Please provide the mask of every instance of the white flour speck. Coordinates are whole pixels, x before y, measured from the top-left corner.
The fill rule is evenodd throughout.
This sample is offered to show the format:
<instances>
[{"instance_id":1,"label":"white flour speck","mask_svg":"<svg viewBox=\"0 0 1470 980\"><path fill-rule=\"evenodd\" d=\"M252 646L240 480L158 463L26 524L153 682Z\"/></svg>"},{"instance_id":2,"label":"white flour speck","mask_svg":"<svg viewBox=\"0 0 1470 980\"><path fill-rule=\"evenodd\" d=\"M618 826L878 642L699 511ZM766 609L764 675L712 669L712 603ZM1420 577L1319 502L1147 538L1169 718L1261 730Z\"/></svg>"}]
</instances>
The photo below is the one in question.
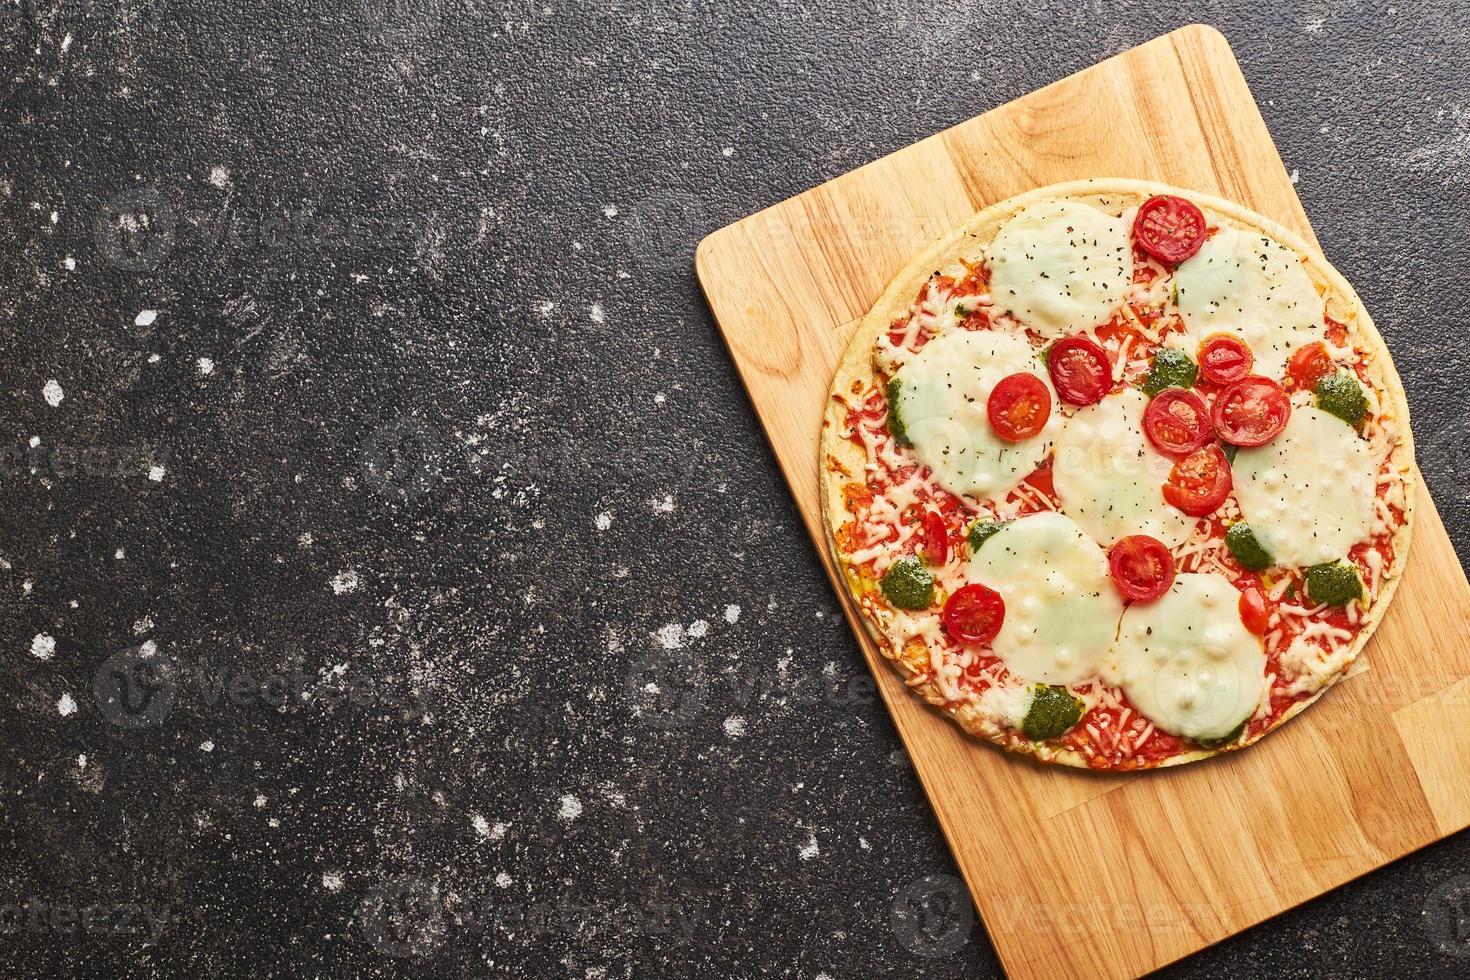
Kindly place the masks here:
<instances>
[{"instance_id":1,"label":"white flour speck","mask_svg":"<svg viewBox=\"0 0 1470 980\"><path fill-rule=\"evenodd\" d=\"M230 174L228 169L222 166L216 165L211 168L209 176L209 181L212 186L222 189L228 186L230 179Z\"/></svg>"},{"instance_id":2,"label":"white flour speck","mask_svg":"<svg viewBox=\"0 0 1470 980\"><path fill-rule=\"evenodd\" d=\"M205 740L199 744L199 749L207 753L213 751L215 747L215 743L211 740Z\"/></svg>"},{"instance_id":3,"label":"white flour speck","mask_svg":"<svg viewBox=\"0 0 1470 980\"><path fill-rule=\"evenodd\" d=\"M65 394L59 382L54 379L50 379L44 385L42 391L44 400L52 407L58 407L64 398Z\"/></svg>"},{"instance_id":4,"label":"white flour speck","mask_svg":"<svg viewBox=\"0 0 1470 980\"><path fill-rule=\"evenodd\" d=\"M352 569L341 572L332 579L331 586L334 593L338 595L349 593L356 590L359 584L358 574Z\"/></svg>"},{"instance_id":5,"label":"white flour speck","mask_svg":"<svg viewBox=\"0 0 1470 980\"><path fill-rule=\"evenodd\" d=\"M620 213L618 208L612 204L607 204L602 206L602 212L606 218L611 219L616 217Z\"/></svg>"},{"instance_id":6,"label":"white flour speck","mask_svg":"<svg viewBox=\"0 0 1470 980\"><path fill-rule=\"evenodd\" d=\"M262 794L257 794L254 799L253 803L256 808L264 808L267 802L266 797Z\"/></svg>"},{"instance_id":7,"label":"white flour speck","mask_svg":"<svg viewBox=\"0 0 1470 980\"><path fill-rule=\"evenodd\" d=\"M65 268L69 271L75 271L77 263L75 259L70 256L66 256L63 261Z\"/></svg>"},{"instance_id":8,"label":"white flour speck","mask_svg":"<svg viewBox=\"0 0 1470 980\"><path fill-rule=\"evenodd\" d=\"M814 835L809 835L809 842L799 850L799 857L803 860L809 860L815 857L819 856L820 852L817 840Z\"/></svg>"},{"instance_id":9,"label":"white flour speck","mask_svg":"<svg viewBox=\"0 0 1470 980\"><path fill-rule=\"evenodd\" d=\"M698 620L689 625L687 631L687 635L692 638L698 639L707 635L709 630L709 625L707 621L703 620Z\"/></svg>"},{"instance_id":10,"label":"white flour speck","mask_svg":"<svg viewBox=\"0 0 1470 980\"><path fill-rule=\"evenodd\" d=\"M731 737L742 737L746 735L747 731L747 723L745 718L740 716L732 716L724 720L723 726L725 733Z\"/></svg>"},{"instance_id":11,"label":"white flour speck","mask_svg":"<svg viewBox=\"0 0 1470 980\"><path fill-rule=\"evenodd\" d=\"M582 812L582 804L575 796L569 794L561 796L558 814L561 819L571 822L578 818Z\"/></svg>"},{"instance_id":12,"label":"white flour speck","mask_svg":"<svg viewBox=\"0 0 1470 980\"><path fill-rule=\"evenodd\" d=\"M86 754L83 753L78 755L77 763L78 767L83 769L86 767L88 758Z\"/></svg>"},{"instance_id":13,"label":"white flour speck","mask_svg":"<svg viewBox=\"0 0 1470 980\"><path fill-rule=\"evenodd\" d=\"M73 714L77 709L76 703L69 693L63 693L58 700L57 707L59 714L64 717Z\"/></svg>"},{"instance_id":14,"label":"white flour speck","mask_svg":"<svg viewBox=\"0 0 1470 980\"><path fill-rule=\"evenodd\" d=\"M153 482L162 482L166 473L165 467L161 465L153 465L149 467L148 475L148 479Z\"/></svg>"},{"instance_id":15,"label":"white flour speck","mask_svg":"<svg viewBox=\"0 0 1470 980\"><path fill-rule=\"evenodd\" d=\"M114 554L114 558L117 560L124 560L126 557L126 552L124 548L117 548Z\"/></svg>"},{"instance_id":16,"label":"white flour speck","mask_svg":"<svg viewBox=\"0 0 1470 980\"><path fill-rule=\"evenodd\" d=\"M197 361L197 366L198 370L201 375L209 375L213 373L215 369L215 364L212 359L205 357L200 357Z\"/></svg>"},{"instance_id":17,"label":"white flour speck","mask_svg":"<svg viewBox=\"0 0 1470 980\"><path fill-rule=\"evenodd\" d=\"M593 323L602 324L606 322L606 315L603 305L599 302L595 302L591 305L590 312L590 317Z\"/></svg>"},{"instance_id":18,"label":"white flour speck","mask_svg":"<svg viewBox=\"0 0 1470 980\"><path fill-rule=\"evenodd\" d=\"M660 628L654 635L659 644L665 649L677 649L682 647L684 638L684 628L679 623L670 623Z\"/></svg>"},{"instance_id":19,"label":"white flour speck","mask_svg":"<svg viewBox=\"0 0 1470 980\"><path fill-rule=\"evenodd\" d=\"M741 607L736 604L728 604L724 610L724 617L726 622L733 625L738 622L741 614Z\"/></svg>"},{"instance_id":20,"label":"white flour speck","mask_svg":"<svg viewBox=\"0 0 1470 980\"><path fill-rule=\"evenodd\" d=\"M536 310L539 315L544 318L550 318L553 314L556 308L555 303L549 300L542 300L537 302L536 306Z\"/></svg>"},{"instance_id":21,"label":"white flour speck","mask_svg":"<svg viewBox=\"0 0 1470 980\"><path fill-rule=\"evenodd\" d=\"M1299 169L1293 169L1289 176L1289 180L1292 185L1298 185L1300 178Z\"/></svg>"},{"instance_id":22,"label":"white flour speck","mask_svg":"<svg viewBox=\"0 0 1470 980\"><path fill-rule=\"evenodd\" d=\"M340 873L332 871L322 873L321 882L324 888L333 893L340 892L344 886L344 880Z\"/></svg>"},{"instance_id":23,"label":"white flour speck","mask_svg":"<svg viewBox=\"0 0 1470 980\"><path fill-rule=\"evenodd\" d=\"M613 515L609 512L605 511L597 515L595 519L595 525L598 531L605 531L609 529L613 522Z\"/></svg>"},{"instance_id":24,"label":"white flour speck","mask_svg":"<svg viewBox=\"0 0 1470 980\"><path fill-rule=\"evenodd\" d=\"M158 363L162 356L156 353L151 353L147 359L147 362L151 364Z\"/></svg>"},{"instance_id":25,"label":"white flour speck","mask_svg":"<svg viewBox=\"0 0 1470 980\"><path fill-rule=\"evenodd\" d=\"M509 826L508 824L501 822L496 822L489 832L489 839L493 841L498 841L504 838Z\"/></svg>"},{"instance_id":26,"label":"white flour speck","mask_svg":"<svg viewBox=\"0 0 1470 980\"><path fill-rule=\"evenodd\" d=\"M670 513L677 509L672 494L666 494L662 500L652 497L649 501L650 506L655 513Z\"/></svg>"},{"instance_id":27,"label":"white flour speck","mask_svg":"<svg viewBox=\"0 0 1470 980\"><path fill-rule=\"evenodd\" d=\"M71 32L67 32L63 38L59 49L64 53L68 51L74 40L73 34Z\"/></svg>"},{"instance_id":28,"label":"white flour speck","mask_svg":"<svg viewBox=\"0 0 1470 980\"><path fill-rule=\"evenodd\" d=\"M502 871L496 874L495 882L498 887L503 888L509 887L514 881L508 873Z\"/></svg>"},{"instance_id":29,"label":"white flour speck","mask_svg":"<svg viewBox=\"0 0 1470 980\"><path fill-rule=\"evenodd\" d=\"M484 837L488 836L489 832L489 825L487 820L480 814L473 814L471 822L475 830L479 836Z\"/></svg>"},{"instance_id":30,"label":"white flour speck","mask_svg":"<svg viewBox=\"0 0 1470 980\"><path fill-rule=\"evenodd\" d=\"M666 403L667 397L665 393L661 392L656 392L653 399L655 404L662 405Z\"/></svg>"},{"instance_id":31,"label":"white flour speck","mask_svg":"<svg viewBox=\"0 0 1470 980\"><path fill-rule=\"evenodd\" d=\"M30 648L31 655L42 660L50 660L55 653L56 641L50 634L40 633L33 638Z\"/></svg>"},{"instance_id":32,"label":"white flour speck","mask_svg":"<svg viewBox=\"0 0 1470 980\"><path fill-rule=\"evenodd\" d=\"M158 314L157 310L149 309L144 309L135 316L134 325L139 326L147 326L151 325L156 321Z\"/></svg>"},{"instance_id":33,"label":"white flour speck","mask_svg":"<svg viewBox=\"0 0 1470 980\"><path fill-rule=\"evenodd\" d=\"M314 539L311 532L307 531L301 533L298 537L297 542L299 547L304 548L310 548L314 543Z\"/></svg>"},{"instance_id":34,"label":"white flour speck","mask_svg":"<svg viewBox=\"0 0 1470 980\"><path fill-rule=\"evenodd\" d=\"M1316 34L1322 32L1326 19L1318 17L1308 21L1304 26L1304 30L1308 33Z\"/></svg>"},{"instance_id":35,"label":"white flour speck","mask_svg":"<svg viewBox=\"0 0 1470 980\"><path fill-rule=\"evenodd\" d=\"M722 149L722 155L727 158L733 157L735 150L733 147L726 147Z\"/></svg>"}]
</instances>

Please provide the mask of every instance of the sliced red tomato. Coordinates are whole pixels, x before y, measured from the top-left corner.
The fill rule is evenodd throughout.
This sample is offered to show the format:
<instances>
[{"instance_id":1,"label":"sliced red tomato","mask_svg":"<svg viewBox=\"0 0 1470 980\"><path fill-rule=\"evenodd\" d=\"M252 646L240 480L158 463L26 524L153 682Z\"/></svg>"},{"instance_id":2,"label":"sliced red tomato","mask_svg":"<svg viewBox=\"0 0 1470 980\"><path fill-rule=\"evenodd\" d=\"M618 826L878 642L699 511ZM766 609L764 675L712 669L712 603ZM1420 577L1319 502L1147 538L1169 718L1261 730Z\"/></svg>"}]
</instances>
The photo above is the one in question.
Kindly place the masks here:
<instances>
[{"instance_id":1,"label":"sliced red tomato","mask_svg":"<svg viewBox=\"0 0 1470 980\"><path fill-rule=\"evenodd\" d=\"M998 633L1004 621L1005 605L1002 596L995 591L981 584L970 584L960 588L949 597L942 611L942 623L951 637L960 642L983 644L991 642Z\"/></svg>"},{"instance_id":2,"label":"sliced red tomato","mask_svg":"<svg viewBox=\"0 0 1470 980\"><path fill-rule=\"evenodd\" d=\"M949 536L943 517L935 511L929 510L924 513L922 520L923 544L924 555L929 563L935 565L944 565L949 559Z\"/></svg>"},{"instance_id":3,"label":"sliced red tomato","mask_svg":"<svg viewBox=\"0 0 1470 980\"><path fill-rule=\"evenodd\" d=\"M1242 447L1260 446L1274 439L1285 427L1291 415L1291 406L1288 396L1280 385L1271 379L1259 376L1249 376L1231 384L1217 396L1212 409L1212 419L1215 430L1224 441Z\"/></svg>"},{"instance_id":4,"label":"sliced red tomato","mask_svg":"<svg viewBox=\"0 0 1470 980\"><path fill-rule=\"evenodd\" d=\"M1151 443L1162 452L1174 455L1187 455L1205 446L1213 437L1209 407L1201 396L1188 389L1171 388L1163 391L1151 400L1146 410L1143 422L1144 431Z\"/></svg>"},{"instance_id":5,"label":"sliced red tomato","mask_svg":"<svg viewBox=\"0 0 1470 980\"><path fill-rule=\"evenodd\" d=\"M1254 635L1264 635L1269 625L1270 611L1264 592L1258 586L1248 586L1241 594L1239 600L1239 612L1243 625Z\"/></svg>"},{"instance_id":6,"label":"sliced red tomato","mask_svg":"<svg viewBox=\"0 0 1470 980\"><path fill-rule=\"evenodd\" d=\"M1112 367L1107 353L1101 345L1084 336L1073 336L1058 341L1051 347L1047 360L1048 371L1060 399L1074 405L1083 406L1098 403L1112 388Z\"/></svg>"},{"instance_id":7,"label":"sliced red tomato","mask_svg":"<svg viewBox=\"0 0 1470 980\"><path fill-rule=\"evenodd\" d=\"M1036 436L1046 424L1052 408L1050 391L1039 377L1026 371L1004 377L991 392L987 405L987 413L992 427L998 437L1006 442L1017 442Z\"/></svg>"},{"instance_id":8,"label":"sliced red tomato","mask_svg":"<svg viewBox=\"0 0 1470 980\"><path fill-rule=\"evenodd\" d=\"M1324 377L1334 371L1334 364L1324 344L1320 342L1311 342L1294 352L1288 363L1287 370L1289 376L1299 389L1310 390Z\"/></svg>"},{"instance_id":9,"label":"sliced red tomato","mask_svg":"<svg viewBox=\"0 0 1470 980\"><path fill-rule=\"evenodd\" d=\"M1140 207L1133 226L1134 241L1147 253L1162 262L1176 264L1184 261L1199 251L1205 239L1206 222L1199 208L1185 198L1169 195L1158 195L1148 199Z\"/></svg>"},{"instance_id":10,"label":"sliced red tomato","mask_svg":"<svg viewBox=\"0 0 1470 980\"><path fill-rule=\"evenodd\" d=\"M1163 543L1149 535L1131 535L1116 542L1109 553L1109 567L1111 576L1119 591L1128 599L1135 602L1151 602L1163 596L1173 584L1175 573L1172 555Z\"/></svg>"},{"instance_id":11,"label":"sliced red tomato","mask_svg":"<svg viewBox=\"0 0 1470 980\"><path fill-rule=\"evenodd\" d=\"M1219 385L1225 385L1241 379L1248 375L1253 364L1253 353L1243 339L1231 334L1217 333L1209 336L1199 345L1198 356L1200 374L1206 380Z\"/></svg>"},{"instance_id":12,"label":"sliced red tomato","mask_svg":"<svg viewBox=\"0 0 1470 980\"><path fill-rule=\"evenodd\" d=\"M1229 463L1219 446L1209 446L1191 454L1175 464L1162 490L1166 502L1190 516L1207 516L1219 508L1231 491L1233 480Z\"/></svg>"}]
</instances>

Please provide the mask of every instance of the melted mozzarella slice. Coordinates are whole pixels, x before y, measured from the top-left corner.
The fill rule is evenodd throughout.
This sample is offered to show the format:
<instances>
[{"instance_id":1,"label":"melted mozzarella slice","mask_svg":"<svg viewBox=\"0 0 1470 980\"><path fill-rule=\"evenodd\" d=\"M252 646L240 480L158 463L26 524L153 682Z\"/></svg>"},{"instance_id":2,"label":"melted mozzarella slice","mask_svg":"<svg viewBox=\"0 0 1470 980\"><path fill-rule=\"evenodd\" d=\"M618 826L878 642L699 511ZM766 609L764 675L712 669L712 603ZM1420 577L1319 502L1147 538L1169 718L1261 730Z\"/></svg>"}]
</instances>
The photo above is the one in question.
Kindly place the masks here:
<instances>
[{"instance_id":1,"label":"melted mozzarella slice","mask_svg":"<svg viewBox=\"0 0 1470 980\"><path fill-rule=\"evenodd\" d=\"M952 493L984 499L1005 495L1044 461L1064 423L1047 373L1023 336L997 331L952 330L928 342L898 373L898 413L917 457L932 469L936 481ZM1046 384L1054 407L1046 425L1035 437L1015 443L1002 441L993 433L986 411L991 391L1003 377L1020 372L1033 373Z\"/></svg>"},{"instance_id":2,"label":"melted mozzarella slice","mask_svg":"<svg viewBox=\"0 0 1470 980\"><path fill-rule=\"evenodd\" d=\"M1195 521L1165 502L1162 490L1172 468L1172 461L1156 451L1144 434L1141 424L1149 399L1136 389L1126 389L1074 414L1058 442L1053 474L1061 509L1105 547L1130 534L1149 534L1172 548L1184 542L1194 530Z\"/></svg>"},{"instance_id":3,"label":"melted mozzarella slice","mask_svg":"<svg viewBox=\"0 0 1470 980\"><path fill-rule=\"evenodd\" d=\"M1349 424L1315 407L1296 408L1283 433L1265 446L1239 451L1233 464L1234 489L1244 517L1276 564L1285 567L1305 566L1344 558L1354 544L1370 539L1375 515L1376 468L1368 448Z\"/></svg>"},{"instance_id":4,"label":"melted mozzarella slice","mask_svg":"<svg viewBox=\"0 0 1470 980\"><path fill-rule=\"evenodd\" d=\"M1172 734L1199 739L1222 739L1254 713L1263 694L1266 657L1260 640L1243 627L1238 610L1239 593L1227 579L1217 574L1179 574L1169 592L1156 602L1131 605L1123 614L1116 643L1108 663L1106 679L1119 685L1139 711L1159 728Z\"/></svg>"},{"instance_id":5,"label":"melted mozzarella slice","mask_svg":"<svg viewBox=\"0 0 1470 980\"><path fill-rule=\"evenodd\" d=\"M994 653L1003 659L1011 673L1026 681L1073 686L1094 677L1115 635L1123 603L1111 581L1105 554L1072 520L1060 514L1049 512L1023 517L1009 523L985 541L970 562L971 576L999 593L1005 601L1005 620L993 643Z\"/></svg>"},{"instance_id":6,"label":"melted mozzarella slice","mask_svg":"<svg viewBox=\"0 0 1470 980\"><path fill-rule=\"evenodd\" d=\"M1193 353L1202 339L1218 331L1240 337L1250 346L1255 358L1253 373L1281 379L1290 355L1299 347L1325 337L1325 301L1318 293L1297 252L1267 236L1226 227L1207 240L1197 254L1180 265L1175 274L1177 305L1186 327L1185 335L1174 334L1170 342Z\"/></svg>"},{"instance_id":7,"label":"melted mozzarella slice","mask_svg":"<svg viewBox=\"0 0 1470 980\"><path fill-rule=\"evenodd\" d=\"M1128 223L1089 206L1068 201L1048 201L1028 206L1004 223L986 253L991 272L990 291L996 304L1028 327L1053 337L1095 327L1108 321L1124 299L1134 272Z\"/></svg>"}]
</instances>

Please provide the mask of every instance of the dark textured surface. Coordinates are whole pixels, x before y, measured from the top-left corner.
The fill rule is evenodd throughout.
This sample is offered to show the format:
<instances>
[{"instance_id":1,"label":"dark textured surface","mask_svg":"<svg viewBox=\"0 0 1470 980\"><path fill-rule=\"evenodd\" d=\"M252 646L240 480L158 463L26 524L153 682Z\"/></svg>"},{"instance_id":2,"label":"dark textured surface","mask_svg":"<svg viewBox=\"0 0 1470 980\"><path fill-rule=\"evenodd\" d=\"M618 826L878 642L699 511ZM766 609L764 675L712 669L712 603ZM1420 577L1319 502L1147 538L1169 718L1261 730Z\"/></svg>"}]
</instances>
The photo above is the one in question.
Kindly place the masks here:
<instances>
[{"instance_id":1,"label":"dark textured surface","mask_svg":"<svg viewBox=\"0 0 1470 980\"><path fill-rule=\"evenodd\" d=\"M944 902L953 867L698 294L691 252L705 232L1174 27L1202 19L1230 37L1327 251L1375 312L1409 386L1425 471L1462 558L1470 554L1469 446L1463 412L1470 255L1470 18L1461 4L1336 4L872 3L447 0L167 4L3 0L0 142L0 692L0 913L5 973L336 975L960 977L998 970L984 933ZM1469 838L1460 835L1174 967L1177 976L1454 974L1470 965ZM1020 910L1009 924L1043 942L1067 920Z\"/></svg>"}]
</instances>

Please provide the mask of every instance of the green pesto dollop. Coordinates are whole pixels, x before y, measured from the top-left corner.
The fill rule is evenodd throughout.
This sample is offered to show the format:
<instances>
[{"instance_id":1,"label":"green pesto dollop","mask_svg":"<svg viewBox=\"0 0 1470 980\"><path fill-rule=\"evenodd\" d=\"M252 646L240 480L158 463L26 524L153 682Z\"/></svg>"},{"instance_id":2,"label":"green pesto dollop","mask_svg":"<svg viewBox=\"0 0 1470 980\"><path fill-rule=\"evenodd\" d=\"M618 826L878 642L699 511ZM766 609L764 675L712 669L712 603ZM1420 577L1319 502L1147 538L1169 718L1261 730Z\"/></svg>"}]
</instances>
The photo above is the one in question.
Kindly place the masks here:
<instances>
[{"instance_id":1,"label":"green pesto dollop","mask_svg":"<svg viewBox=\"0 0 1470 980\"><path fill-rule=\"evenodd\" d=\"M1362 597L1363 587L1356 568L1350 562L1339 561L1313 566L1308 569L1306 580L1307 595L1314 603L1324 603L1331 606L1343 606Z\"/></svg>"},{"instance_id":2,"label":"green pesto dollop","mask_svg":"<svg viewBox=\"0 0 1470 980\"><path fill-rule=\"evenodd\" d=\"M1244 732L1246 721L1244 720L1227 734L1218 738L1201 738L1195 740L1203 747L1209 749L1220 748L1232 744L1238 740Z\"/></svg>"},{"instance_id":3,"label":"green pesto dollop","mask_svg":"<svg viewBox=\"0 0 1470 980\"><path fill-rule=\"evenodd\" d=\"M1260 571L1272 565L1272 557L1260 543L1247 523L1242 521L1234 524L1226 531L1225 543L1236 560L1246 569L1252 571Z\"/></svg>"},{"instance_id":4,"label":"green pesto dollop","mask_svg":"<svg viewBox=\"0 0 1470 980\"><path fill-rule=\"evenodd\" d=\"M1032 741L1045 741L1059 737L1076 725L1081 716L1081 703L1063 688L1038 684L1034 690L1031 703L1023 722L1022 730L1025 736Z\"/></svg>"},{"instance_id":5,"label":"green pesto dollop","mask_svg":"<svg viewBox=\"0 0 1470 980\"><path fill-rule=\"evenodd\" d=\"M978 550L985 541L1002 529L1003 524L987 520L981 519L972 524L967 534L967 540L972 554Z\"/></svg>"},{"instance_id":6,"label":"green pesto dollop","mask_svg":"<svg viewBox=\"0 0 1470 980\"><path fill-rule=\"evenodd\" d=\"M1340 418L1355 427L1361 423L1367 411L1367 400L1361 384L1351 373L1343 371L1323 377L1313 388L1317 406L1321 409Z\"/></svg>"},{"instance_id":7,"label":"green pesto dollop","mask_svg":"<svg viewBox=\"0 0 1470 980\"><path fill-rule=\"evenodd\" d=\"M891 603L900 608L915 610L925 608L932 604L934 597L934 581L932 573L914 556L903 556L891 564L881 580L881 589Z\"/></svg>"},{"instance_id":8,"label":"green pesto dollop","mask_svg":"<svg viewBox=\"0 0 1470 980\"><path fill-rule=\"evenodd\" d=\"M1181 349L1170 347L1163 347L1156 353L1154 362L1148 376L1142 386L1142 390L1151 397L1170 387L1188 388L1192 387L1198 375L1198 368L1192 359Z\"/></svg>"},{"instance_id":9,"label":"green pesto dollop","mask_svg":"<svg viewBox=\"0 0 1470 980\"><path fill-rule=\"evenodd\" d=\"M888 423L890 431L895 439L900 445L907 446L912 445L899 411L899 399L902 389L901 379L894 377L888 383L886 390L888 406Z\"/></svg>"}]
</instances>

